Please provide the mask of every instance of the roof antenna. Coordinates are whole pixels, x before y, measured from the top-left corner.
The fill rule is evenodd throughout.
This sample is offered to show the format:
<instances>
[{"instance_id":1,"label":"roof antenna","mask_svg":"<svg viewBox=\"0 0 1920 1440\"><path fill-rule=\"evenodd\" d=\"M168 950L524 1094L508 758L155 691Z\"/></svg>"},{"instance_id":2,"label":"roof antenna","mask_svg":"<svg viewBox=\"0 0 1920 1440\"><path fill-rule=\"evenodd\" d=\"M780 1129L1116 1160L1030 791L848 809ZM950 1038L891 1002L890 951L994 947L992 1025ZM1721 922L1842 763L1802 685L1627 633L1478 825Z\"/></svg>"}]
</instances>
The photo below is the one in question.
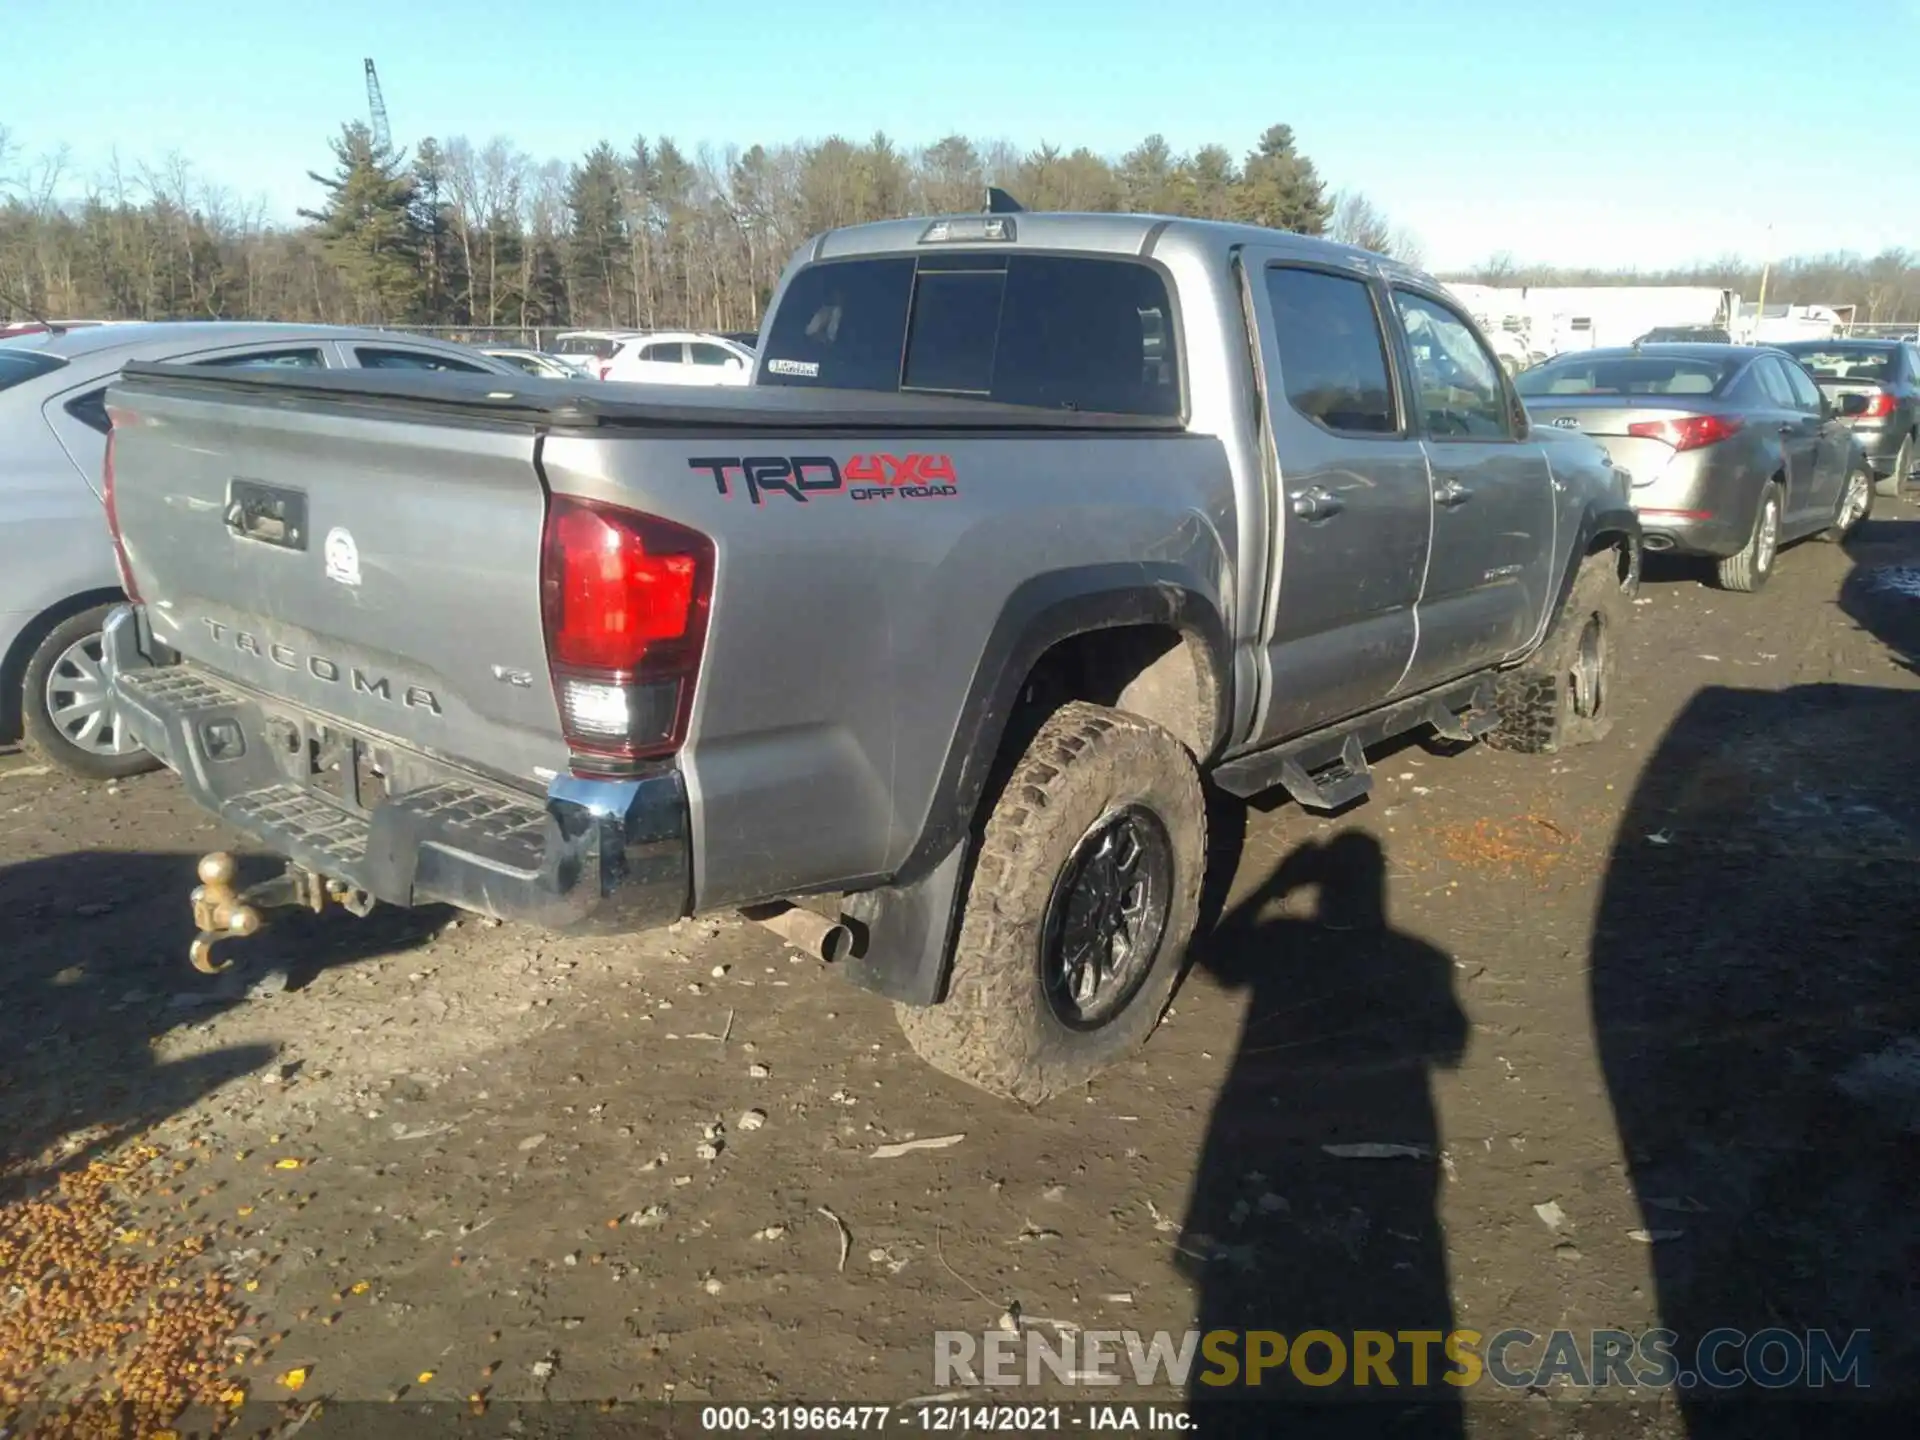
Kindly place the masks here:
<instances>
[{"instance_id":1,"label":"roof antenna","mask_svg":"<svg viewBox=\"0 0 1920 1440\"><path fill-rule=\"evenodd\" d=\"M51 334L60 335L67 333L67 327L49 320L34 307L15 297L10 292L0 291L0 301L6 302L10 308L20 310Z\"/></svg>"},{"instance_id":2,"label":"roof antenna","mask_svg":"<svg viewBox=\"0 0 1920 1440\"><path fill-rule=\"evenodd\" d=\"M1006 191L998 187L988 185L986 213L1024 213L1027 208Z\"/></svg>"}]
</instances>

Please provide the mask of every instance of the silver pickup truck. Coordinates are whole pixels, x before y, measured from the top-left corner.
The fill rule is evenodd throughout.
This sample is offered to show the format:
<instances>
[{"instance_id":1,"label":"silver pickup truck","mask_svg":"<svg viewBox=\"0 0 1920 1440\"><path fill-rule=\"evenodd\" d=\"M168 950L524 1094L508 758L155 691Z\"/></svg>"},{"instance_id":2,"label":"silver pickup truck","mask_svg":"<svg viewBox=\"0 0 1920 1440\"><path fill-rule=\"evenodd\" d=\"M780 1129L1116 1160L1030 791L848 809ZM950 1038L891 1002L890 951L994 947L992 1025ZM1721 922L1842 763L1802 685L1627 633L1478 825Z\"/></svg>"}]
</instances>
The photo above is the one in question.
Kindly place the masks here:
<instances>
[{"instance_id":1,"label":"silver pickup truck","mask_svg":"<svg viewBox=\"0 0 1920 1440\"><path fill-rule=\"evenodd\" d=\"M241 893L225 856L203 862L196 955L259 926L266 905L450 905L556 929L629 929L732 906L805 937L856 982L895 1000L908 1039L930 1063L999 1094L1032 1101L1079 1082L1147 1037L1165 1008L1196 921L1208 850L1202 778L1236 796L1283 787L1304 805L1338 809L1369 789L1368 745L1413 730L1539 752L1599 736L1609 724L1616 643L1641 552L1625 478L1587 438L1535 431L1485 340L1432 279L1370 253L1263 229L1147 217L1016 213L891 222L826 233L805 245L777 288L752 387L707 392L484 377L242 372L136 365L115 389L105 491L131 607L113 616L106 650L126 725L211 811L291 862L286 875Z\"/></svg>"}]
</instances>

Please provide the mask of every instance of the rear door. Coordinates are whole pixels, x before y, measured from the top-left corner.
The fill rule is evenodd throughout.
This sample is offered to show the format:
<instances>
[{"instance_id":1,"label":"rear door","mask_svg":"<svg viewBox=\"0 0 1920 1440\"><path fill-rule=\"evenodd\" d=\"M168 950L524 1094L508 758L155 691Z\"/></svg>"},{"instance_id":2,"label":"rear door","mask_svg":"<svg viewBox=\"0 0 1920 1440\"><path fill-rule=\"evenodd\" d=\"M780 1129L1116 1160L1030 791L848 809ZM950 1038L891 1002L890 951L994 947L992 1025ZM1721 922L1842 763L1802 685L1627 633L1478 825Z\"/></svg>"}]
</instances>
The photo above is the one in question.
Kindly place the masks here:
<instances>
[{"instance_id":1,"label":"rear door","mask_svg":"<svg viewBox=\"0 0 1920 1440\"><path fill-rule=\"evenodd\" d=\"M1267 697L1255 731L1258 741L1274 743L1367 709L1391 693L1414 656L1417 604L1433 520L1426 460L1405 408L1383 317L1386 295L1363 271L1286 259L1283 252L1250 250L1242 255L1251 286L1263 379L1268 455L1279 478L1277 573L1269 584L1265 636Z\"/></svg>"},{"instance_id":2,"label":"rear door","mask_svg":"<svg viewBox=\"0 0 1920 1440\"><path fill-rule=\"evenodd\" d=\"M1525 411L1487 345L1461 311L1436 295L1396 284L1391 295L1401 326L1412 403L1431 471L1434 514L1431 553L1418 606L1418 647L1403 688L1417 691L1512 657L1530 644L1546 611L1553 577L1554 505L1551 474L1541 445L1529 439Z\"/></svg>"},{"instance_id":3,"label":"rear door","mask_svg":"<svg viewBox=\"0 0 1920 1440\"><path fill-rule=\"evenodd\" d=\"M1774 355L1763 355L1755 361L1755 374L1770 405L1765 423L1771 426L1779 437L1789 484L1785 523L1792 528L1816 508L1816 492L1823 424L1817 406L1810 411L1797 393L1789 372L1796 367Z\"/></svg>"}]
</instances>

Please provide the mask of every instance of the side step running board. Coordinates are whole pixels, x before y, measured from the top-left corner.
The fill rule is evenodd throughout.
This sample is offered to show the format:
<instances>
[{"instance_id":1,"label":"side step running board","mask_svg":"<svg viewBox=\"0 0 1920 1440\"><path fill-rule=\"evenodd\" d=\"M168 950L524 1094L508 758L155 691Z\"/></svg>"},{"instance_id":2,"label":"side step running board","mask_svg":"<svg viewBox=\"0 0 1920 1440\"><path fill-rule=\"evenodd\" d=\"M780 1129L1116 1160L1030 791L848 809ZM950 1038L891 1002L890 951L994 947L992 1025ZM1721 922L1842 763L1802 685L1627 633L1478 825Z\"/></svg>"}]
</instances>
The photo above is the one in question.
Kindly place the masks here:
<instances>
[{"instance_id":1,"label":"side step running board","mask_svg":"<svg viewBox=\"0 0 1920 1440\"><path fill-rule=\"evenodd\" d=\"M1373 781L1365 749L1384 740L1427 727L1449 742L1468 743L1486 734L1497 725L1492 676L1483 675L1410 697L1370 713L1271 748L1232 758L1214 769L1213 780L1229 793L1246 799L1279 785L1304 808L1325 811L1338 810L1369 794Z\"/></svg>"}]
</instances>

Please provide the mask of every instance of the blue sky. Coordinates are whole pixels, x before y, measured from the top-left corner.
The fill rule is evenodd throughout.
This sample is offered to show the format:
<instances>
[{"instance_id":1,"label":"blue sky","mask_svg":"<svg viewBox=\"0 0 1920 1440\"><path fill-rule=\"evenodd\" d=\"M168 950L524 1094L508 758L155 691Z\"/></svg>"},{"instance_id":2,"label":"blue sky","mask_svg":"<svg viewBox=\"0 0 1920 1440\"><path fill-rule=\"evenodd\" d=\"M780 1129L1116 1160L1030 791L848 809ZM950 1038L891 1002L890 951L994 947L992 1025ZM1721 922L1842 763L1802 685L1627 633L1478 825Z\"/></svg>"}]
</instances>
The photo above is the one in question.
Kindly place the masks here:
<instances>
[{"instance_id":1,"label":"blue sky","mask_svg":"<svg viewBox=\"0 0 1920 1440\"><path fill-rule=\"evenodd\" d=\"M909 146L951 133L1119 153L1155 130L1181 150L1216 140L1241 153L1268 123L1289 123L1332 187L1357 187L1421 238L1433 267L1465 265L1502 249L1528 261L1649 266L1718 256L1920 245L1920 111L1892 85L1920 42L1920 0L1871 0L1837 9L1802 0L1626 0L1577 6L1546 0L1388 0L1212 6L1141 0L814 0L810 5L744 0L659 4L644 0L254 0L0 0L0 119L28 160L67 145L77 187L117 150L123 162L158 161L174 150L240 196L263 196L281 218L319 198L304 172L327 165L326 141L344 119L364 117L363 56L377 59L396 138L505 135L534 156L574 158L598 140L669 134L686 147L886 133Z\"/></svg>"}]
</instances>

